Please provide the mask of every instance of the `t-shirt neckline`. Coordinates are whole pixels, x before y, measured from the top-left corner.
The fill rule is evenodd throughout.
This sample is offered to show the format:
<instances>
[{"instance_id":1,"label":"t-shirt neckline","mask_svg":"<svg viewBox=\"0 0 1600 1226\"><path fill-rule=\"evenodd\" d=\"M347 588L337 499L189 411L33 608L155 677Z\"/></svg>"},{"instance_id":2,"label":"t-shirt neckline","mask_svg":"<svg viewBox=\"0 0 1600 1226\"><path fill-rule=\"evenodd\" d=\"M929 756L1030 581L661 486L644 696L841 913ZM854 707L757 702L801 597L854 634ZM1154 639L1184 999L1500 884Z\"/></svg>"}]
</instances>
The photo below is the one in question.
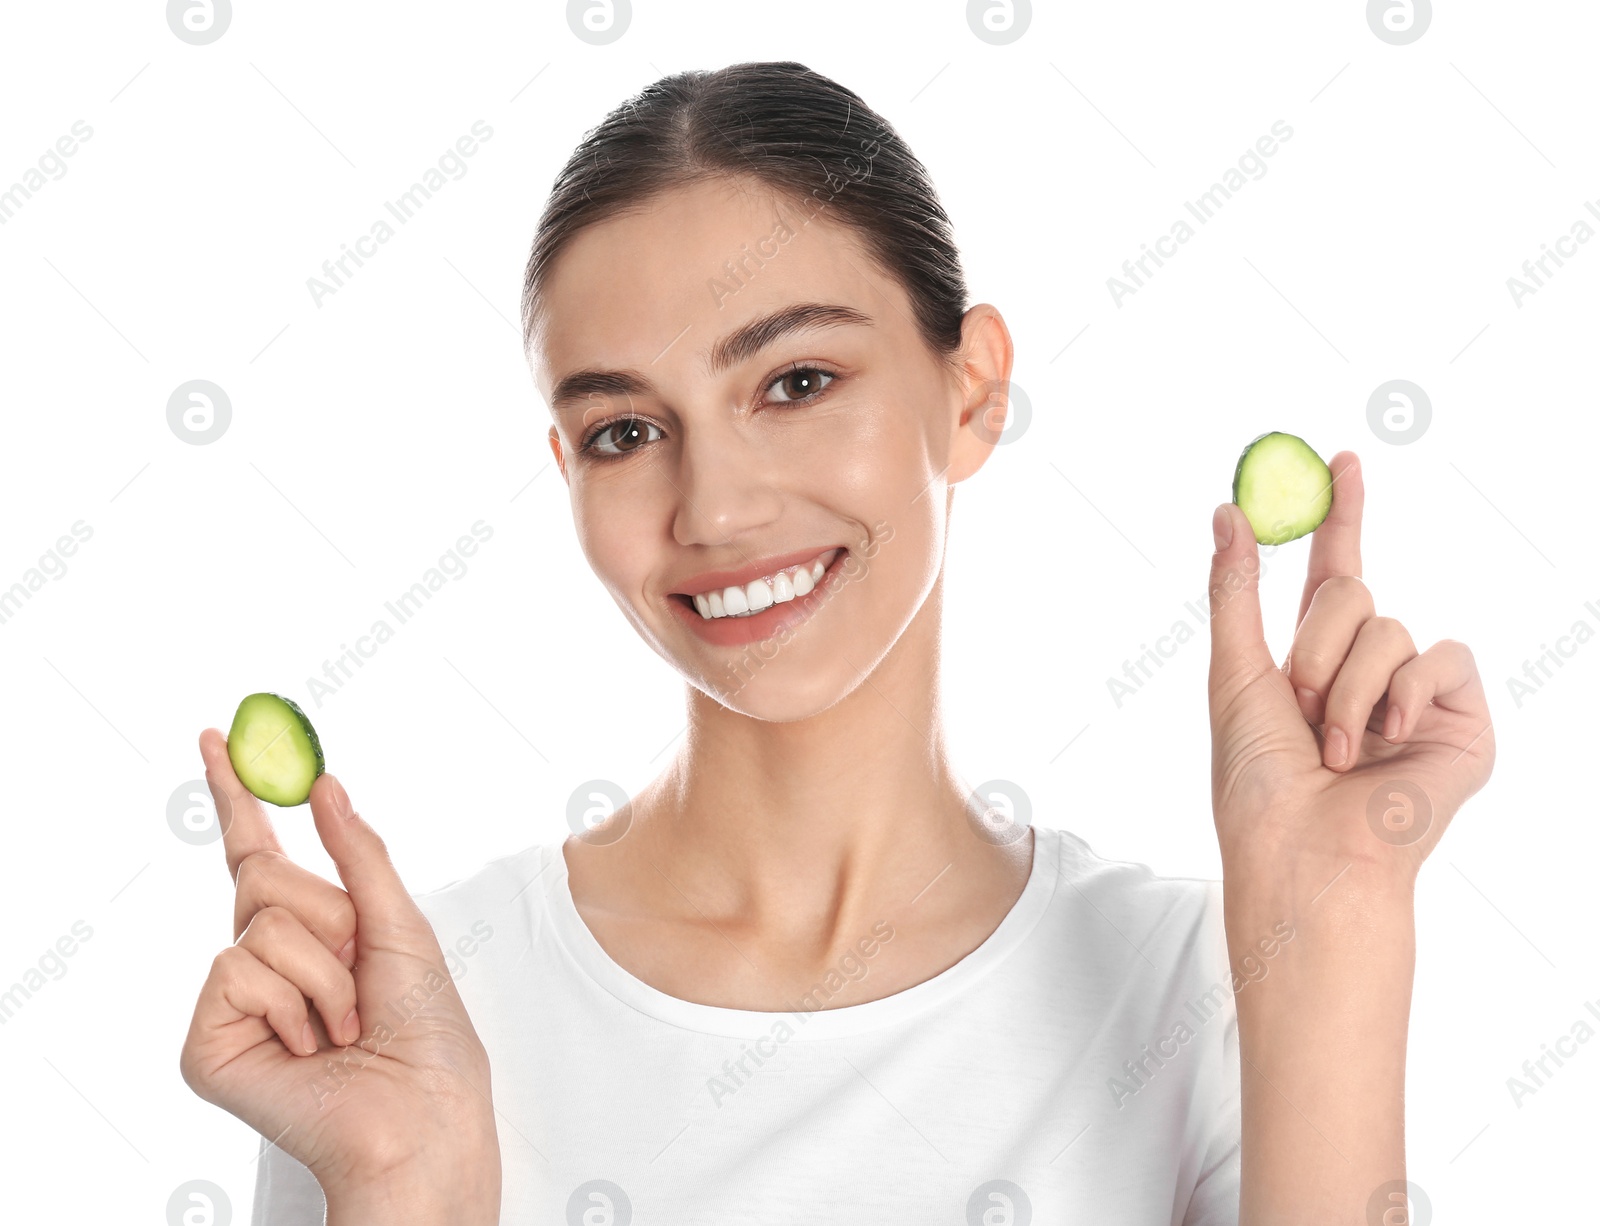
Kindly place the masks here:
<instances>
[{"instance_id":1,"label":"t-shirt neckline","mask_svg":"<svg viewBox=\"0 0 1600 1226\"><path fill-rule=\"evenodd\" d=\"M810 1040L856 1034L900 1022L957 996L990 972L1022 943L1043 915L1055 891L1060 870L1061 832L1047 827L1030 827L1033 831L1032 862L1024 888L993 932L964 958L933 977L887 997L831 1009L807 1010L797 1002L794 1011L762 1011L727 1008L680 999L645 983L612 959L584 922L571 895L567 864L561 844L551 845L553 871L545 895L547 917L565 950L588 978L630 1008L672 1025L704 1034L745 1038L770 1031L782 1020L793 1032L789 1041Z\"/></svg>"}]
</instances>

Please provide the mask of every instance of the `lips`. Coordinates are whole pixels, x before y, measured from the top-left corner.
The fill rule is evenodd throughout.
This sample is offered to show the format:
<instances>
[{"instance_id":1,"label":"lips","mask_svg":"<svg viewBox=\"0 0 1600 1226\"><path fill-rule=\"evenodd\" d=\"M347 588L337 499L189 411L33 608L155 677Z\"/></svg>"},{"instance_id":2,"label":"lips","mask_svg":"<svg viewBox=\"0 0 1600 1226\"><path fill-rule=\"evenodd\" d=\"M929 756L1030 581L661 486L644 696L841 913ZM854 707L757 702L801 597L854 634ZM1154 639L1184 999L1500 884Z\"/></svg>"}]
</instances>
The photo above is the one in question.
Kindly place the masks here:
<instances>
[{"instance_id":1,"label":"lips","mask_svg":"<svg viewBox=\"0 0 1600 1226\"><path fill-rule=\"evenodd\" d=\"M753 579L742 585L732 585L692 595L692 603L701 616L708 619L730 616L752 616L773 605L790 601L810 593L829 567L845 551L835 548L826 551L809 563L803 562L791 568L779 571L769 578Z\"/></svg>"},{"instance_id":2,"label":"lips","mask_svg":"<svg viewBox=\"0 0 1600 1226\"><path fill-rule=\"evenodd\" d=\"M669 593L668 605L685 628L708 644L726 648L745 647L795 629L822 607L835 587L835 580L849 551L843 547L830 547L816 557L832 557L822 576L811 590L740 615L728 616L726 607L701 611L700 603L720 602L721 593L739 590L731 586L721 589L713 589L710 596L698 591L694 597L681 592ZM749 587L762 587L760 576L746 582ZM804 565L808 555L800 554L800 564ZM754 566L772 565L769 559ZM743 573L751 573L748 566Z\"/></svg>"}]
</instances>

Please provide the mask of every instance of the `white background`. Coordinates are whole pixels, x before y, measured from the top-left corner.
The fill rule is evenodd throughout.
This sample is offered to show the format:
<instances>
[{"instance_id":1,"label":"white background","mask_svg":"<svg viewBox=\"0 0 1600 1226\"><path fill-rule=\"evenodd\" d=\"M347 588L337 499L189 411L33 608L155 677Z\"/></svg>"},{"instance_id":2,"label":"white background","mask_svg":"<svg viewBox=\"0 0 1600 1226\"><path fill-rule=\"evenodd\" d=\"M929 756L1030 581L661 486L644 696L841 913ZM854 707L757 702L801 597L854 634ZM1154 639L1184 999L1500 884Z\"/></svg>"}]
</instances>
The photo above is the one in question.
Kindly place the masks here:
<instances>
[{"instance_id":1,"label":"white background","mask_svg":"<svg viewBox=\"0 0 1600 1226\"><path fill-rule=\"evenodd\" d=\"M252 690L278 689L305 705L354 800L385 836L410 889L433 889L527 843L564 838L567 796L595 776L634 790L659 771L681 730L682 682L638 640L583 562L514 324L523 262L550 181L586 128L660 74L751 59L798 59L860 92L927 163L955 224L974 300L998 304L1011 326L1032 422L957 494L947 574L946 717L963 777L1014 779L1032 797L1034 822L1071 828L1102 854L1188 877L1221 875L1209 814L1204 628L1184 604L1204 601L1211 517L1244 442L1270 428L1361 454L1366 474L1365 576L1382 612L1403 618L1421 647L1448 636L1473 646L1495 711L1500 760L1423 871L1407 1094L1409 1171L1442 1222L1511 1221L1587 1194L1600 1043L1589 1043L1519 1108L1505 1083L1600 1000L1593 950L1593 692L1600 646L1583 645L1520 706L1506 682L1580 620L1600 629L1592 492L1597 436L1593 369L1600 242L1590 242L1519 306L1506 283L1600 201L1592 82L1600 15L1591 4L1449 3L1410 46L1380 41L1359 4L1048 4L1009 46L976 38L959 3L639 4L623 38L599 47L573 36L560 3L397 6L239 3L222 38L190 46L170 32L160 3L9 7L0 44L0 188L20 179L80 119L94 134L0 228L5 393L0 588L19 582L79 519L93 536L0 627L7 793L0 987L17 980L80 919L94 934L0 1029L13 1137L7 1205L76 1220L162 1221L174 1187L208 1178L247 1219L257 1137L181 1083L177 1055L209 960L233 935L222 847L185 844L167 825L168 798L202 774L195 738ZM450 584L319 707L306 685L481 518L494 534ZM1106 283L1280 120L1294 136L1143 288L1117 305ZM494 131L454 179L320 307L306 285L479 119ZM1434 416L1421 439L1396 446L1368 427L1368 394L1396 377L1425 388ZM167 397L193 378L225 388L233 417L221 439L193 446L168 427ZM1269 642L1286 649L1309 543L1280 547L1264 579ZM1116 705L1106 681L1180 619L1196 633L1137 694ZM279 815L290 853L332 876L304 808Z\"/></svg>"}]
</instances>

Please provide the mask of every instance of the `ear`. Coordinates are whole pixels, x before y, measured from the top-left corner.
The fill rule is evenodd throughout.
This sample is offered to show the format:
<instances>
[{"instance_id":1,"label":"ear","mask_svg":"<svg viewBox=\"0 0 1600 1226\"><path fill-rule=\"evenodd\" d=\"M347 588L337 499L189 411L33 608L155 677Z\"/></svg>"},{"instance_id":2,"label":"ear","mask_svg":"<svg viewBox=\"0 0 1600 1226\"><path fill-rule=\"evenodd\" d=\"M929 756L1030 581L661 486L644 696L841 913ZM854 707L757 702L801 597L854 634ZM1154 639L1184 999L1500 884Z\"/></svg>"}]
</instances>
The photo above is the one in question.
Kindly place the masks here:
<instances>
[{"instance_id":1,"label":"ear","mask_svg":"<svg viewBox=\"0 0 1600 1226\"><path fill-rule=\"evenodd\" d=\"M557 428L553 425L549 429L548 441L558 467L564 481L568 481L563 453Z\"/></svg>"},{"instance_id":2,"label":"ear","mask_svg":"<svg viewBox=\"0 0 1600 1226\"><path fill-rule=\"evenodd\" d=\"M990 455L1004 427L1009 404L1009 380L1015 349L1002 316L992 304L982 303L969 308L962 319L961 376L958 386L959 410L952 423L952 433L947 480L951 485L976 473Z\"/></svg>"}]
</instances>

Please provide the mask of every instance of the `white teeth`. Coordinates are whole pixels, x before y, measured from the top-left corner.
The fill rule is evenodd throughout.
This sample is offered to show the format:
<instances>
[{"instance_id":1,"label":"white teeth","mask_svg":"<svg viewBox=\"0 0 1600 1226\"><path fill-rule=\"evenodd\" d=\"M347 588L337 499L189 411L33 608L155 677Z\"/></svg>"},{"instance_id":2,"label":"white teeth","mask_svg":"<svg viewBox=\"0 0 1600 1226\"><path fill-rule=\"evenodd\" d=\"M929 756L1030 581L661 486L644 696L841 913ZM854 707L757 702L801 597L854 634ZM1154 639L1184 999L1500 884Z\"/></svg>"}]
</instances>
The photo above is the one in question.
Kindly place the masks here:
<instances>
[{"instance_id":1,"label":"white teeth","mask_svg":"<svg viewBox=\"0 0 1600 1226\"><path fill-rule=\"evenodd\" d=\"M696 609L703 619L752 615L773 605L787 602L810 593L839 553L839 549L829 549L813 561L776 574L770 580L756 579L742 585L734 585L708 592L694 594L691 598Z\"/></svg>"}]
</instances>

